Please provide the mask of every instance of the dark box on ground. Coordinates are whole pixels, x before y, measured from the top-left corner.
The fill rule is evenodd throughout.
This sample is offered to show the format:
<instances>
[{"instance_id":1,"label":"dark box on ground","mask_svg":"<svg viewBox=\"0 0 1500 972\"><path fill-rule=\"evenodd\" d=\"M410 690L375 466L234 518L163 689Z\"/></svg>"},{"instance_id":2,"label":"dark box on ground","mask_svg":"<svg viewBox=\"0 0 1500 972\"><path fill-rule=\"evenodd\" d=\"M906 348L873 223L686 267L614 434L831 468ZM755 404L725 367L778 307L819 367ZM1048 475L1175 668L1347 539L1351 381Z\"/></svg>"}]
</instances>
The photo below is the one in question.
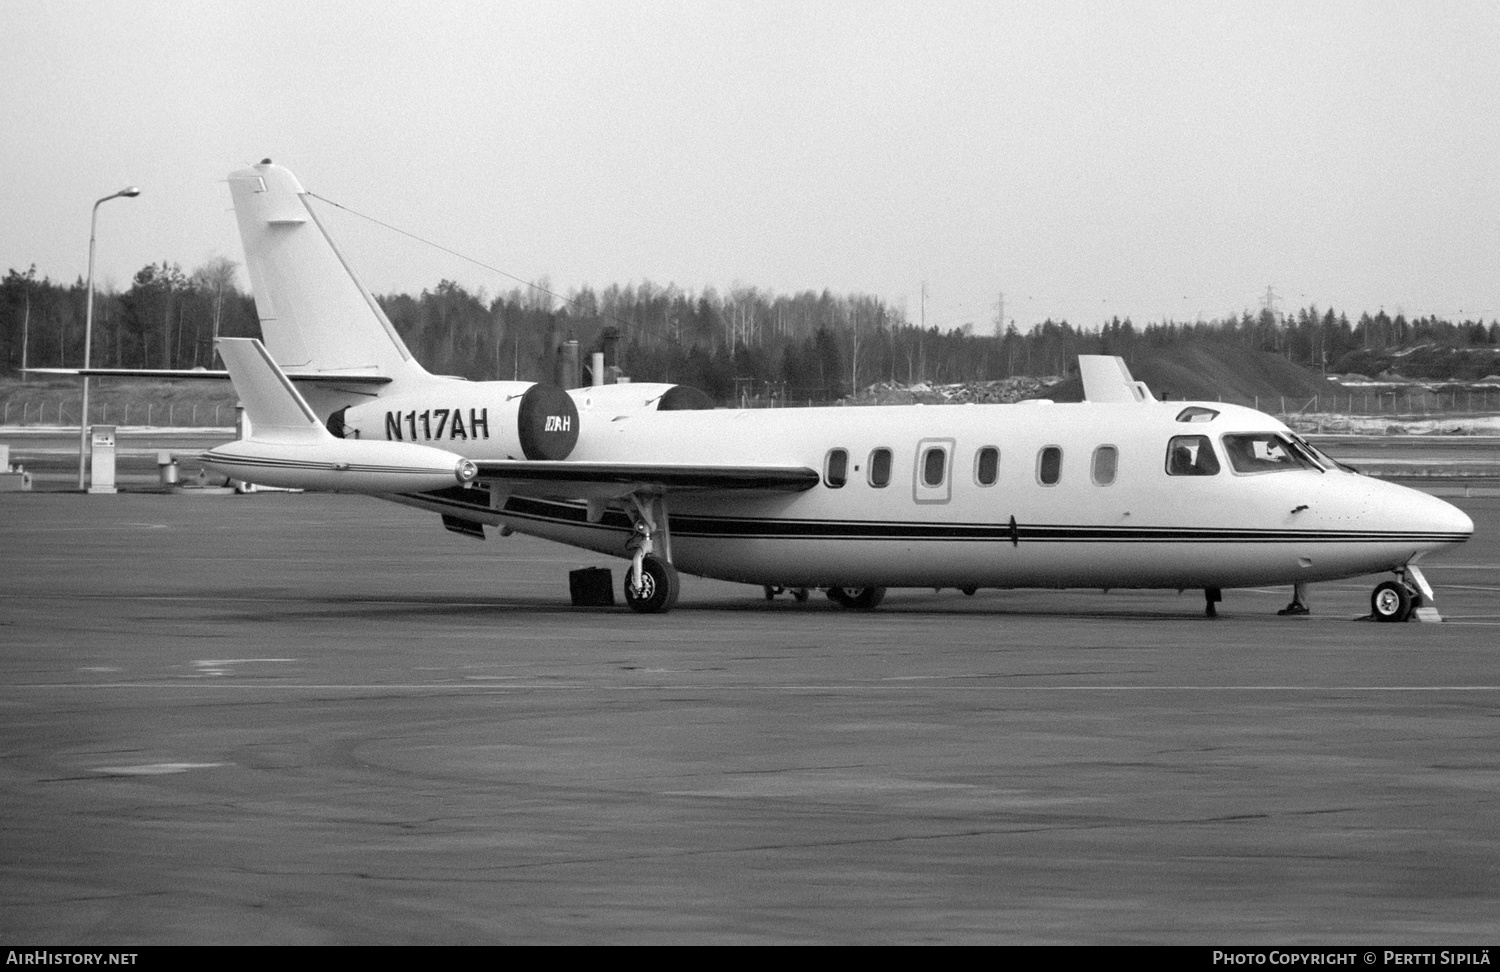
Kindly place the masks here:
<instances>
[{"instance_id":1,"label":"dark box on ground","mask_svg":"<svg viewBox=\"0 0 1500 972\"><path fill-rule=\"evenodd\" d=\"M615 602L614 598L612 574L611 569L599 567L575 569L569 573L571 601L574 606L587 607L613 606Z\"/></svg>"}]
</instances>

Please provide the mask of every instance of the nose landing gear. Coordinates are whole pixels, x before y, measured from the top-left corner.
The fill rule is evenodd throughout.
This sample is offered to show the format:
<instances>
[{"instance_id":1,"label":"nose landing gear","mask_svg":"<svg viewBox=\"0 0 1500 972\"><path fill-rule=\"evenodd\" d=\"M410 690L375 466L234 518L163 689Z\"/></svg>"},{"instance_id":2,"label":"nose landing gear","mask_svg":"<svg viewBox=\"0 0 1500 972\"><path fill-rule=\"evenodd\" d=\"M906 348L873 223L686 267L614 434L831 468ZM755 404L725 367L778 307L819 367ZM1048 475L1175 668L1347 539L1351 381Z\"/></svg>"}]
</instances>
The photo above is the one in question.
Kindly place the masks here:
<instances>
[{"instance_id":1,"label":"nose landing gear","mask_svg":"<svg viewBox=\"0 0 1500 972\"><path fill-rule=\"evenodd\" d=\"M1396 568L1396 579L1383 582L1375 587L1371 597L1371 618L1383 622L1404 622L1414 618L1421 621L1442 621L1434 605L1435 597L1431 588L1419 568L1411 564Z\"/></svg>"},{"instance_id":2,"label":"nose landing gear","mask_svg":"<svg viewBox=\"0 0 1500 972\"><path fill-rule=\"evenodd\" d=\"M1410 617L1414 602L1413 593L1400 581L1386 581L1378 585L1373 591L1371 600L1372 616L1375 620L1386 622L1406 621Z\"/></svg>"}]
</instances>

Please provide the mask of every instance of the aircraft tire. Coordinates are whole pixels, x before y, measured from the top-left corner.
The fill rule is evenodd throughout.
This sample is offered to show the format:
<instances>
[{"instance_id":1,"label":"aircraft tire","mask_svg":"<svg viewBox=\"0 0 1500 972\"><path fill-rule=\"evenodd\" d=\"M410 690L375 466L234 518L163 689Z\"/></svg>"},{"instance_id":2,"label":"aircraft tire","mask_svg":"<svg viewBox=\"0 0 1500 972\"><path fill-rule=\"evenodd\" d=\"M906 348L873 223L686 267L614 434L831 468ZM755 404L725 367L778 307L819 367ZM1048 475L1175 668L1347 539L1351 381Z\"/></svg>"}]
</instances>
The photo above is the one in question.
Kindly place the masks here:
<instances>
[{"instance_id":1,"label":"aircraft tire","mask_svg":"<svg viewBox=\"0 0 1500 972\"><path fill-rule=\"evenodd\" d=\"M1396 581L1386 581L1377 586L1373 591L1371 599L1372 615L1376 620L1384 622L1403 622L1408 620L1413 608L1413 597L1404 585Z\"/></svg>"},{"instance_id":2,"label":"aircraft tire","mask_svg":"<svg viewBox=\"0 0 1500 972\"><path fill-rule=\"evenodd\" d=\"M844 608L858 610L871 610L880 604L887 590L883 587L851 588L835 587L828 590L827 596Z\"/></svg>"},{"instance_id":3,"label":"aircraft tire","mask_svg":"<svg viewBox=\"0 0 1500 972\"><path fill-rule=\"evenodd\" d=\"M624 588L624 598L628 606L636 612L645 614L666 613L675 605L680 591L680 583L678 573L672 565L653 556L648 556L643 560L644 588L642 595L636 595L632 581L633 567L626 570Z\"/></svg>"}]
</instances>

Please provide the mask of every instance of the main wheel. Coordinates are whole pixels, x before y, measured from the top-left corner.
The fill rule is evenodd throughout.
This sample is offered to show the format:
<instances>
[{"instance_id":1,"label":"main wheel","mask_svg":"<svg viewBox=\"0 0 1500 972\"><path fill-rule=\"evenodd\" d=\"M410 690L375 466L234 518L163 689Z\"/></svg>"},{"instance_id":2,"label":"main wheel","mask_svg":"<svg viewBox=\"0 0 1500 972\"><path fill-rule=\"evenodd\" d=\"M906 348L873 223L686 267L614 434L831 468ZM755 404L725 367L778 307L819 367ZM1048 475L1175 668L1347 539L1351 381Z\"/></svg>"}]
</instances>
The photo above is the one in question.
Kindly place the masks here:
<instances>
[{"instance_id":1,"label":"main wheel","mask_svg":"<svg viewBox=\"0 0 1500 972\"><path fill-rule=\"evenodd\" d=\"M1384 622L1403 622L1409 619L1413 606L1413 597L1404 585L1395 581L1386 581L1377 586L1373 591L1371 600L1372 615L1376 620Z\"/></svg>"},{"instance_id":2,"label":"main wheel","mask_svg":"<svg viewBox=\"0 0 1500 972\"><path fill-rule=\"evenodd\" d=\"M846 608L859 610L871 610L880 604L887 590L882 587L870 587L858 589L838 587L828 589L827 596L841 606Z\"/></svg>"},{"instance_id":3,"label":"main wheel","mask_svg":"<svg viewBox=\"0 0 1500 972\"><path fill-rule=\"evenodd\" d=\"M644 575L641 593L637 596L633 579L634 569L633 565L625 572L624 599L630 608L639 613L664 613L670 610L678 598L680 587L678 573L672 565L653 556L646 556L643 561L643 571Z\"/></svg>"}]
</instances>

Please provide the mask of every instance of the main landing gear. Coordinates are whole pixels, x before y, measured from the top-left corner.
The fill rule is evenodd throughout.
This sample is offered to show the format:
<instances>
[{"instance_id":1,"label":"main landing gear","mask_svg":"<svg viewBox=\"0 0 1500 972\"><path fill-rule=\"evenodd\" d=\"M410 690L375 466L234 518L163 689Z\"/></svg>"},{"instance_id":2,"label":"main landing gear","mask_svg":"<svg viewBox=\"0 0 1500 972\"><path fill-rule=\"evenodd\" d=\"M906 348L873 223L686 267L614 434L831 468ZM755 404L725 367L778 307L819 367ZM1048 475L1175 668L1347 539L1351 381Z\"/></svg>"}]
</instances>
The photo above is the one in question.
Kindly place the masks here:
<instances>
[{"instance_id":1,"label":"main landing gear","mask_svg":"<svg viewBox=\"0 0 1500 972\"><path fill-rule=\"evenodd\" d=\"M845 609L862 610L872 610L882 602L887 588L879 587L853 588L849 587L832 587L825 589L827 598ZM800 587L786 587L771 585L762 585L766 601L774 600L778 594L789 593L797 603L807 602L809 596L809 589Z\"/></svg>"},{"instance_id":2,"label":"main landing gear","mask_svg":"<svg viewBox=\"0 0 1500 972\"><path fill-rule=\"evenodd\" d=\"M680 590L679 574L670 562L671 552L666 511L662 497L646 497L631 493L629 497L634 515L632 535L626 545L632 556L631 566L627 569L624 584L624 596L627 606L639 613L666 613L676 604ZM660 538L663 557L655 556L656 542Z\"/></svg>"},{"instance_id":3,"label":"main landing gear","mask_svg":"<svg viewBox=\"0 0 1500 972\"><path fill-rule=\"evenodd\" d=\"M1430 586L1421 572L1415 565L1408 564L1395 569L1396 579L1378 584L1371 595L1371 618L1383 622L1405 622L1413 617L1425 621L1441 621L1433 604L1435 597Z\"/></svg>"},{"instance_id":4,"label":"main landing gear","mask_svg":"<svg viewBox=\"0 0 1500 972\"><path fill-rule=\"evenodd\" d=\"M647 556L641 559L639 579L636 572L638 568L633 564L626 574L624 589L624 599L630 608L639 613L666 613L676 604L680 590L679 575L673 565L654 556Z\"/></svg>"},{"instance_id":5,"label":"main landing gear","mask_svg":"<svg viewBox=\"0 0 1500 972\"><path fill-rule=\"evenodd\" d=\"M850 588L844 587L832 587L827 590L827 597L844 608L859 610L871 610L880 604L886 594L886 589L882 587Z\"/></svg>"}]
</instances>

